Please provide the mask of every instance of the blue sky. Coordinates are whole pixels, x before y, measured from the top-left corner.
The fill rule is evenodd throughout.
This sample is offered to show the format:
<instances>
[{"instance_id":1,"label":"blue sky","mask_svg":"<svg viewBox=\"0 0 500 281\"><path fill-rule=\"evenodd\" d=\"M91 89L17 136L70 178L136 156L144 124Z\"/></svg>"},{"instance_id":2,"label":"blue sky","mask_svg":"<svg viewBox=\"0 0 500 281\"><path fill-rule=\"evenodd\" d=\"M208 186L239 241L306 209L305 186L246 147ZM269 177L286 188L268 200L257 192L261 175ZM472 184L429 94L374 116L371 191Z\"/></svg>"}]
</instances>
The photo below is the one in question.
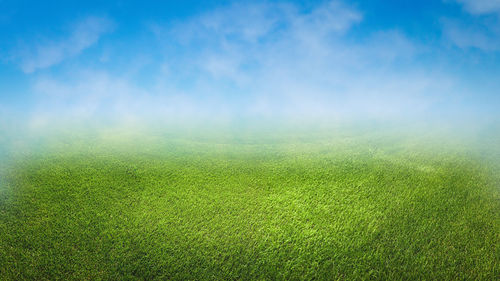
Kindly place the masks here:
<instances>
[{"instance_id":1,"label":"blue sky","mask_svg":"<svg viewBox=\"0 0 500 281\"><path fill-rule=\"evenodd\" d=\"M500 99L500 0L368 1L108 1L0 1L0 117L20 115L33 126L46 126L55 120L85 120L111 118L129 121L147 118L170 120L196 118L230 118L253 116L339 120L354 118L419 118L440 116L487 119L496 118Z\"/></svg>"}]
</instances>

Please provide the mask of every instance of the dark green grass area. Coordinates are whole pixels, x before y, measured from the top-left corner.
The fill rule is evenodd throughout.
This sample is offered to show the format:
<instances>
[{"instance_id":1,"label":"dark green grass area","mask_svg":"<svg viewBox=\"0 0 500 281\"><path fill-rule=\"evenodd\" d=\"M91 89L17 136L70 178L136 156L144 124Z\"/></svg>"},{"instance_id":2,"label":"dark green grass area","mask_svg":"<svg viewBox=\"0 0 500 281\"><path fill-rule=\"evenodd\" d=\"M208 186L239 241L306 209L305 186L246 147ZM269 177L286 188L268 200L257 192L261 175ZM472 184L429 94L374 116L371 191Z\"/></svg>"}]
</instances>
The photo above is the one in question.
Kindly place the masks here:
<instances>
[{"instance_id":1,"label":"dark green grass area","mask_svg":"<svg viewBox=\"0 0 500 281\"><path fill-rule=\"evenodd\" d=\"M121 280L173 279L178 280L218 280L239 279L262 280L339 280L354 279L413 280L498 280L500 276L500 185L494 164L462 149L444 149L428 144L393 141L385 142L383 138L359 141L343 137L334 140L310 141L306 139L288 139L281 141L230 141L163 139L147 142L100 140L75 146L59 144L50 149L17 159L3 171L2 189L0 193L0 280Z\"/></svg>"}]
</instances>

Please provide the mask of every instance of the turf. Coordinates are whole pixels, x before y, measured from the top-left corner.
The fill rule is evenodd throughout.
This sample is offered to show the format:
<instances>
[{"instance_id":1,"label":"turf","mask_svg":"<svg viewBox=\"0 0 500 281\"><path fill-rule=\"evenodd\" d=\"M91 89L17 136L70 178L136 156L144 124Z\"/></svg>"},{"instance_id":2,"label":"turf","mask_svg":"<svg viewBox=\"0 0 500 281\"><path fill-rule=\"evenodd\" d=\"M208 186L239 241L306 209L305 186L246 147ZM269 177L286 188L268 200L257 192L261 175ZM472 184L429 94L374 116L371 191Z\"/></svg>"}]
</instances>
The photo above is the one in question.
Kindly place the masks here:
<instances>
[{"instance_id":1,"label":"turf","mask_svg":"<svg viewBox=\"0 0 500 281\"><path fill-rule=\"evenodd\" d=\"M0 279L5 280L144 280L161 279L184 280L218 280L239 279L262 280L337 280L358 279L409 280L498 280L500 276L500 185L494 164L467 149L380 138L353 138L343 136L335 138L283 138L279 140L212 139L160 138L147 142L135 140L127 142L105 139L68 144L60 143L16 159L4 170L0 198Z\"/></svg>"}]
</instances>

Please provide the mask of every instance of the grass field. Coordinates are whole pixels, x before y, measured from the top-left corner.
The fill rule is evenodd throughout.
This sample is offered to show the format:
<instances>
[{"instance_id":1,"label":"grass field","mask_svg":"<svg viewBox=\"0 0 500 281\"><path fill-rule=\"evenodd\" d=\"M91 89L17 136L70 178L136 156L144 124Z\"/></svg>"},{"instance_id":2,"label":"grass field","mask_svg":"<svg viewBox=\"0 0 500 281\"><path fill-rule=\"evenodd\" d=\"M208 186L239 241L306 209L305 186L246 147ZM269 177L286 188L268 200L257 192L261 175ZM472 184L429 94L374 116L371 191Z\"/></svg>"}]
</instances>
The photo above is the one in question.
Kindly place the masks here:
<instances>
[{"instance_id":1,"label":"grass field","mask_svg":"<svg viewBox=\"0 0 500 281\"><path fill-rule=\"evenodd\" d=\"M218 280L239 279L262 280L323 280L372 279L395 280L500 280L500 181L493 155L461 145L400 138L387 138L382 135L354 136L347 134L334 137L224 138L157 137L148 139L109 137L90 138L84 141L58 142L16 158L3 168L0 195L0 279L5 280L135 280L167 279L182 280Z\"/></svg>"}]
</instances>

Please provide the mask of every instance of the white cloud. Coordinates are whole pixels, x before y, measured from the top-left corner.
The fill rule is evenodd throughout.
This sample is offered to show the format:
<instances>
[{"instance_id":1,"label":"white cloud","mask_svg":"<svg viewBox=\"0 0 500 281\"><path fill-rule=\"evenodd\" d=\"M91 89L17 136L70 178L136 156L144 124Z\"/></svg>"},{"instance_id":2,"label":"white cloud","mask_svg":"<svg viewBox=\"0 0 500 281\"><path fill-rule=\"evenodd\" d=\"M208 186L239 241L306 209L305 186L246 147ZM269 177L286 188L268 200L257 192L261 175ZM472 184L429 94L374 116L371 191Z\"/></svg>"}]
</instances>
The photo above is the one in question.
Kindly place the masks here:
<instances>
[{"instance_id":1,"label":"white cloud","mask_svg":"<svg viewBox=\"0 0 500 281\"><path fill-rule=\"evenodd\" d=\"M41 40L34 42L28 46L24 46L20 48L23 51L14 51L15 60L19 63L22 70L26 73L31 73L39 69L47 68L57 64L68 58L76 56L86 49L97 43L99 39L103 34L111 31L113 27L112 23L109 19L102 17L88 17L83 20L75 24L69 35L64 38L45 40Z\"/></svg>"},{"instance_id":2,"label":"white cloud","mask_svg":"<svg viewBox=\"0 0 500 281\"><path fill-rule=\"evenodd\" d=\"M491 52L500 50L500 0L450 0L462 5L465 11L472 15L471 17L461 18L446 18L442 20L444 38L459 48L466 49L474 48L482 51ZM447 0L444 2L451 2Z\"/></svg>"},{"instance_id":3,"label":"white cloud","mask_svg":"<svg viewBox=\"0 0 500 281\"><path fill-rule=\"evenodd\" d=\"M443 34L448 40L458 47L463 49L474 48L489 52L500 50L500 30L498 30L493 26L483 23L466 24L455 20L443 20Z\"/></svg>"},{"instance_id":4,"label":"white cloud","mask_svg":"<svg viewBox=\"0 0 500 281\"><path fill-rule=\"evenodd\" d=\"M298 31L302 28L302 33L311 31L324 35L344 32L363 19L360 12L345 5L338 1L331 1L319 6L308 13L300 12L296 6L289 4L263 3L257 4L253 3L237 4L215 10L173 25L166 29L157 24L152 27L158 35L169 38L173 37L181 43L188 44L197 40L202 40L206 43L213 43L224 45L230 41L235 42L256 43L278 33L291 29Z\"/></svg>"},{"instance_id":5,"label":"white cloud","mask_svg":"<svg viewBox=\"0 0 500 281\"><path fill-rule=\"evenodd\" d=\"M332 32L344 32L351 28L354 24L358 23L362 20L362 16L360 12L352 8L346 6L338 1L330 1L316 8L308 14L305 14L301 16L296 14L293 18L295 28L299 29L306 27L306 31L315 31L313 32L326 35Z\"/></svg>"},{"instance_id":6,"label":"white cloud","mask_svg":"<svg viewBox=\"0 0 500 281\"><path fill-rule=\"evenodd\" d=\"M500 0L456 0L457 2L462 4L464 6L465 10L472 14L479 15L483 14L487 14L500 13Z\"/></svg>"},{"instance_id":7,"label":"white cloud","mask_svg":"<svg viewBox=\"0 0 500 281\"><path fill-rule=\"evenodd\" d=\"M162 122L171 119L180 120L180 118L198 117L202 115L209 116L209 112L202 112L203 108L208 105L194 99L189 95L184 95L176 89L168 89L168 93L163 92L167 89L162 87L157 88L155 92L149 91L134 84L129 76L114 75L104 70L89 69L85 70L75 70L69 77L51 76L37 77L32 86L33 91L37 96L37 105L30 117L30 127L45 128L55 123L74 122L83 124L93 121L108 121L126 123L147 118L155 118Z\"/></svg>"},{"instance_id":8,"label":"white cloud","mask_svg":"<svg viewBox=\"0 0 500 281\"><path fill-rule=\"evenodd\" d=\"M102 107L106 107L106 110L111 111L126 104L133 106L132 98L139 100L146 95L143 90L129 83L127 77L120 77L111 75L104 71L86 71L81 70L73 72L70 78L52 77L40 77L36 79L32 89L38 96L40 100L39 105L42 109L53 106L58 108L58 111L69 113L73 116L85 118L94 116Z\"/></svg>"},{"instance_id":9,"label":"white cloud","mask_svg":"<svg viewBox=\"0 0 500 281\"><path fill-rule=\"evenodd\" d=\"M222 93L244 97L247 102L244 111L262 114L294 114L298 115L333 114L355 114L364 111L373 114L385 114L426 107L425 103L440 97L429 98L433 93L445 95L451 86L447 83L442 83L442 77L426 77L413 57L425 50L397 30L378 31L365 38L354 41L347 39L350 29L362 20L362 13L337 1L333 1L317 7L307 12L301 11L296 7L270 4L254 6L233 6L227 9L205 14L168 30L157 33L165 44L173 44L177 40L182 43L183 51L189 60L172 61L169 55L170 67L178 71L173 75L197 73L190 81L196 86L190 90L205 95ZM245 20L243 16L247 10L258 10L262 20ZM398 67L403 64L412 64L412 70L401 74ZM247 30L256 26L259 31L247 41ZM206 28L207 22L213 23L210 30Z\"/></svg>"},{"instance_id":10,"label":"white cloud","mask_svg":"<svg viewBox=\"0 0 500 281\"><path fill-rule=\"evenodd\" d=\"M362 12L335 0L307 11L301 10L296 6L279 4L239 4L209 12L176 24L156 25L154 31L164 48L164 61L149 62L158 68L149 68L147 86L133 83L139 70L129 73L124 66L121 73L76 70L70 79L61 76L49 77L38 77L34 87L40 98L37 116L64 115L80 120L97 116L115 116L119 119L131 120L133 116L153 118L157 120L182 120L189 117L193 120L221 119L239 116L257 116L295 118L324 117L328 119L343 118L390 117L421 113L456 89L455 81L447 75L420 65L417 56L426 50L398 30L381 30L362 37L350 38L349 33L362 19Z\"/></svg>"},{"instance_id":11,"label":"white cloud","mask_svg":"<svg viewBox=\"0 0 500 281\"><path fill-rule=\"evenodd\" d=\"M332 1L318 7L307 13L298 10L296 6L279 4L257 4L235 5L204 14L179 24L162 29L156 26L155 31L166 45L180 43L184 52L188 52L189 61L183 60L174 66L178 69L186 69L185 64L189 65L189 73L201 72L217 79L227 78L236 82L250 82L248 78L255 75L255 71L263 68L289 64L294 61L299 62L316 59L323 60L322 56L332 55L331 39L340 37L362 19L361 13L336 1ZM176 62L169 56L170 64Z\"/></svg>"},{"instance_id":12,"label":"white cloud","mask_svg":"<svg viewBox=\"0 0 500 281\"><path fill-rule=\"evenodd\" d=\"M443 33L445 39L460 48L465 49L473 48L488 52L496 51L500 50L500 0L454 0L462 5L465 11L471 14L471 17L459 18L446 18L442 19Z\"/></svg>"}]
</instances>

